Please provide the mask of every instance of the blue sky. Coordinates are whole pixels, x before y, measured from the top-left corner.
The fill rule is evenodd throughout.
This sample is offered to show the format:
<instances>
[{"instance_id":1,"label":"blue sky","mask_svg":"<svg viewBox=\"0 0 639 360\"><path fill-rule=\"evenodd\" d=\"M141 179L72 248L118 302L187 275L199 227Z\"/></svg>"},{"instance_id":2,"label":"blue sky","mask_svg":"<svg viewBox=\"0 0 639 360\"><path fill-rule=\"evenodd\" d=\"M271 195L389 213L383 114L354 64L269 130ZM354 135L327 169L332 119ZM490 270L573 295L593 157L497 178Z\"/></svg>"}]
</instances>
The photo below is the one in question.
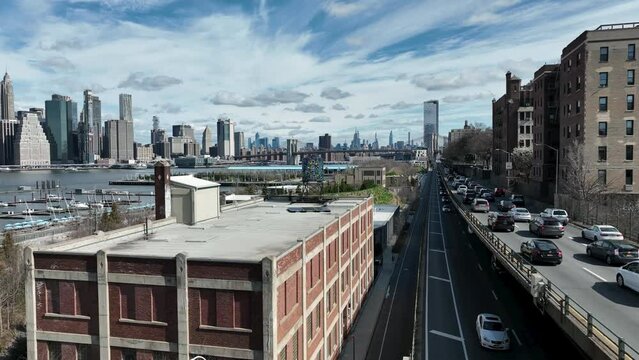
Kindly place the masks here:
<instances>
[{"instance_id":1,"label":"blue sky","mask_svg":"<svg viewBox=\"0 0 639 360\"><path fill-rule=\"evenodd\" d=\"M278 0L1 0L0 5L0 64L7 68L14 82L17 109L42 106L52 93L69 95L81 104L83 89L90 88L102 99L104 120L117 117L118 93L133 94L136 141L148 142L152 115L159 115L163 128L178 123L192 123L199 132L222 114L231 117L244 132L317 142L317 136L326 132L333 134L334 142L350 142L355 129L371 141L375 132L384 145L391 129L396 140L405 140L410 130L412 138L421 141L423 100L440 99L440 134L462 126L464 121L491 123L491 99L504 93L504 73L510 70L527 82L539 66L558 61L563 47L585 30L596 28L599 24L639 21L639 1L610 0L550 1L490 0L417 1L379 0Z\"/></svg>"}]
</instances>

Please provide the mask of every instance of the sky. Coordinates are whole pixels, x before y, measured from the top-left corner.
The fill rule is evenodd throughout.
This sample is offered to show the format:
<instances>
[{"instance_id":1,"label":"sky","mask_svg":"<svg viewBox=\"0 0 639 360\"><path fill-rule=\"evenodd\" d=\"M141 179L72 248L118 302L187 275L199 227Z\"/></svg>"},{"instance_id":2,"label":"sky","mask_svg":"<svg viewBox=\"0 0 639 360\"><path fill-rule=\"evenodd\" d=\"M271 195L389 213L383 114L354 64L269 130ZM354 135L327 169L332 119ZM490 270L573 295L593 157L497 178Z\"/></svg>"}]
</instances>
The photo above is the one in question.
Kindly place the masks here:
<instances>
[{"instance_id":1,"label":"sky","mask_svg":"<svg viewBox=\"0 0 639 360\"><path fill-rule=\"evenodd\" d=\"M456 0L450 1L420 0L91 0L0 0L0 66L6 67L14 83L16 110L43 106L53 93L70 96L81 105L83 89L92 89L102 100L103 120L118 118L118 93L133 95L135 140L148 144L153 115L159 116L161 127L169 129L172 124L193 124L198 138L206 125L215 129L216 118L229 116L247 136L259 135L317 142L320 134L331 133L334 143L351 142L355 130L359 130L361 138L371 140L376 132L381 146L387 144L391 129L395 140L406 140L409 131L416 142L422 141L423 101L440 100L440 134L446 135L450 129L462 127L465 120L491 125L491 101L505 92L505 72L510 71L527 82L542 64L559 62L562 48L585 30L591 30L602 24L639 21L639 1L601 0Z\"/></svg>"}]
</instances>

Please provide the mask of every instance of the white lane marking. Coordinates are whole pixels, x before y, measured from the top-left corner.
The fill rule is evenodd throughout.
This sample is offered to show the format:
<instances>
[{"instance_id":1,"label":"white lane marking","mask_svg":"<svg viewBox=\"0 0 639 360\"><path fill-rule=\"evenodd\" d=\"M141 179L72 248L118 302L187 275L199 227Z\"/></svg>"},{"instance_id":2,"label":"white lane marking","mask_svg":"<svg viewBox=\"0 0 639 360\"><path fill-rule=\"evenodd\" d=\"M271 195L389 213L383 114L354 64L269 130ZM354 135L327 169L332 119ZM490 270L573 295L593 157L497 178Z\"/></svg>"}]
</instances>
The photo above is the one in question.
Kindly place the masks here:
<instances>
[{"instance_id":1,"label":"white lane marking","mask_svg":"<svg viewBox=\"0 0 639 360\"><path fill-rule=\"evenodd\" d=\"M463 338L449 334L435 330L430 330L429 332L433 334L437 335L450 339L462 342L463 344Z\"/></svg>"},{"instance_id":2,"label":"white lane marking","mask_svg":"<svg viewBox=\"0 0 639 360\"><path fill-rule=\"evenodd\" d=\"M511 329L511 331L517 342L519 346L522 346L523 344L517 335L514 329Z\"/></svg>"},{"instance_id":3,"label":"white lane marking","mask_svg":"<svg viewBox=\"0 0 639 360\"><path fill-rule=\"evenodd\" d=\"M465 343L463 340L464 337L457 305L454 287L453 284L452 274L450 270L449 262L447 256L447 252L444 252L445 259L449 281L456 317L458 328L460 335L463 350L465 359L468 360L468 355ZM442 224L440 221L440 230L442 233L442 241L444 249L446 249L446 242ZM439 198L438 201L439 204Z\"/></svg>"},{"instance_id":4,"label":"white lane marking","mask_svg":"<svg viewBox=\"0 0 639 360\"><path fill-rule=\"evenodd\" d=\"M597 274L590 270L584 267L581 268L595 277L603 281L606 281L606 279Z\"/></svg>"},{"instance_id":5,"label":"white lane marking","mask_svg":"<svg viewBox=\"0 0 639 360\"><path fill-rule=\"evenodd\" d=\"M498 301L498 298L494 290L491 290L492 294L496 301L497 299Z\"/></svg>"},{"instance_id":6,"label":"white lane marking","mask_svg":"<svg viewBox=\"0 0 639 360\"><path fill-rule=\"evenodd\" d=\"M483 269L481 265L481 264L478 263L477 265L480 271L483 271Z\"/></svg>"},{"instance_id":7,"label":"white lane marking","mask_svg":"<svg viewBox=\"0 0 639 360\"><path fill-rule=\"evenodd\" d=\"M445 252L444 250L436 249L430 249L429 251L442 253L446 253Z\"/></svg>"},{"instance_id":8,"label":"white lane marking","mask_svg":"<svg viewBox=\"0 0 639 360\"><path fill-rule=\"evenodd\" d=\"M448 279L443 278L430 275L429 274L429 278L430 278L446 282L450 282L450 280Z\"/></svg>"},{"instance_id":9,"label":"white lane marking","mask_svg":"<svg viewBox=\"0 0 639 360\"><path fill-rule=\"evenodd\" d=\"M390 294L390 284L387 288L387 292L386 293L385 298L388 298Z\"/></svg>"},{"instance_id":10,"label":"white lane marking","mask_svg":"<svg viewBox=\"0 0 639 360\"><path fill-rule=\"evenodd\" d=\"M437 232L430 232L430 234L441 235L443 235L441 233Z\"/></svg>"}]
</instances>

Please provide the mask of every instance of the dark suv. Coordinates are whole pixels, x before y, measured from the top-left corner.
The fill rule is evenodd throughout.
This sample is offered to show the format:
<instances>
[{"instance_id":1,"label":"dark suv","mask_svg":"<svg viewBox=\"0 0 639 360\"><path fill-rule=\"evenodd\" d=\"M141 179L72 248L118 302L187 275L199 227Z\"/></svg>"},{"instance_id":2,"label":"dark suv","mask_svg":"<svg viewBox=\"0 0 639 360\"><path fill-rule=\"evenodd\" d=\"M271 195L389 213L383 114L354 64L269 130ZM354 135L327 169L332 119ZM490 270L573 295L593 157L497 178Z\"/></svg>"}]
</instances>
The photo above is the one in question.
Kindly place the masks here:
<instances>
[{"instance_id":1,"label":"dark suv","mask_svg":"<svg viewBox=\"0 0 639 360\"><path fill-rule=\"evenodd\" d=\"M512 194L510 198L510 201L518 207L525 207L525 203L524 196L519 194Z\"/></svg>"},{"instance_id":2,"label":"dark suv","mask_svg":"<svg viewBox=\"0 0 639 360\"><path fill-rule=\"evenodd\" d=\"M488 227L493 231L501 230L510 231L514 231L515 227L515 223L514 219L510 215L503 213L490 213L488 216Z\"/></svg>"}]
</instances>

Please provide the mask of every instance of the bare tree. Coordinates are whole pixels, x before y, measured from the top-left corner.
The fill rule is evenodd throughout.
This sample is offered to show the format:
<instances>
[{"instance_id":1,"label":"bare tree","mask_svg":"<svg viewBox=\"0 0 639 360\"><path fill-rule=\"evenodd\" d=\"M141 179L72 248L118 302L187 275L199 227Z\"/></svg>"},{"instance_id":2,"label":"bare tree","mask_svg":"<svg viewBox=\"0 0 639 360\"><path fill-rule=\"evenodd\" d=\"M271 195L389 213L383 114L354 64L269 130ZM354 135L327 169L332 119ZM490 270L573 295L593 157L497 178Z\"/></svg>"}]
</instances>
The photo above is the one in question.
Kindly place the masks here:
<instances>
[{"instance_id":1,"label":"bare tree","mask_svg":"<svg viewBox=\"0 0 639 360\"><path fill-rule=\"evenodd\" d=\"M514 148L512 154L512 164L515 175L522 178L527 181L529 179L532 166L532 150L524 148Z\"/></svg>"},{"instance_id":2,"label":"bare tree","mask_svg":"<svg viewBox=\"0 0 639 360\"><path fill-rule=\"evenodd\" d=\"M568 148L564 160L566 173L562 185L563 192L569 194L572 198L580 201L591 200L606 191L606 185L599 177L592 163L586 160L584 150L584 145L576 140L573 141Z\"/></svg>"}]
</instances>

